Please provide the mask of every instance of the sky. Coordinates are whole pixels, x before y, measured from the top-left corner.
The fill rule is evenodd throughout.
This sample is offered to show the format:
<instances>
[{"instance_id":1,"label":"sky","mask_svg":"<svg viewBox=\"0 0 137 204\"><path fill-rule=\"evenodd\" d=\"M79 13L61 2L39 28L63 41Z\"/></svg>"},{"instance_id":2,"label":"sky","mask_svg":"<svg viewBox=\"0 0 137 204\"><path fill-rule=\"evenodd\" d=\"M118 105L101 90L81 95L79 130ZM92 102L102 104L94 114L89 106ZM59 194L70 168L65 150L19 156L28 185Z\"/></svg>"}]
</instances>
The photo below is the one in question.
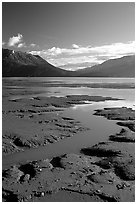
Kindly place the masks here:
<instances>
[{"instance_id":1,"label":"sky","mask_svg":"<svg viewBox=\"0 0 137 204\"><path fill-rule=\"evenodd\" d=\"M43 2L39 3L33 2L2 2L2 44L3 48L12 49L39 55L55 66L70 70L75 70L80 68L89 67L99 63L101 63L109 59L121 57L127 55L135 54L135 4L132 2L49 2Z\"/></svg>"}]
</instances>

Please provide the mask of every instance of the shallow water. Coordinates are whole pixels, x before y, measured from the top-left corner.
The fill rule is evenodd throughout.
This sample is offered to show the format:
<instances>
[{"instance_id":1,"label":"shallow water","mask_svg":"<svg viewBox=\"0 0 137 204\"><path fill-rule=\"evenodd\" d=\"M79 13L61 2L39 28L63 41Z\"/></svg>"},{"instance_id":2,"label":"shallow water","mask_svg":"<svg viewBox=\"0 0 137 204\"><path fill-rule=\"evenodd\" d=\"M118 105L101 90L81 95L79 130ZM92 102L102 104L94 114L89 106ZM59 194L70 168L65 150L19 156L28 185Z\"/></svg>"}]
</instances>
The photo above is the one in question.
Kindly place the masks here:
<instances>
[{"instance_id":1,"label":"shallow water","mask_svg":"<svg viewBox=\"0 0 137 204\"><path fill-rule=\"evenodd\" d=\"M22 95L16 94L12 96L16 98L23 97L29 97L41 95L48 96L54 95L57 96L62 96L76 94L98 95L103 96L109 96L123 99L125 100L116 101L94 102L90 104L82 105L77 105L73 107L66 109L63 113L64 116L71 117L81 122L85 127L90 128L90 130L76 134L73 137L62 140L56 143L47 145L43 147L36 148L4 157L3 158L3 168L4 168L15 163L21 162L26 162L26 160L36 160L50 158L67 153L79 153L80 149L83 147L91 146L101 141L106 141L109 135L114 134L120 131L121 127L115 124L118 121L107 120L106 118L93 115L95 109L101 109L107 107L123 107L121 106L132 107L134 110L134 105L135 101L134 97L134 89L102 89L98 88L94 89L90 88L78 88L48 87L48 89L44 87L39 87L40 93L35 95L35 93L30 94ZM74 79L66 79L50 78L51 83L53 79L53 83L58 80L63 83L63 79L67 83L73 82L79 83L81 79L84 84L84 80L92 82L96 82L100 80L100 82L104 80L110 82L120 83L127 81L132 83L133 79L102 79L89 78L83 79L84 78ZM27 79L29 78L21 79L17 78L11 80L22 80L33 80L42 81L46 78L39 78ZM33 89L33 87L30 88ZM35 89L36 92L36 86ZM12 79L7 79L10 80Z\"/></svg>"},{"instance_id":2,"label":"shallow water","mask_svg":"<svg viewBox=\"0 0 137 204\"><path fill-rule=\"evenodd\" d=\"M117 97L122 99L126 99L127 101L131 102L135 100L135 90L133 89L120 89L100 88L94 88L82 87L83 82L84 83L115 83L119 84L124 83L135 83L135 79L133 78L87 78L75 77L73 78L69 77L63 78L65 77L37 77L29 78L25 77L25 78L12 77L10 78L3 78L3 90L7 88L9 89L10 87L10 92L12 92L11 96L10 94L10 99L26 98L30 98L36 96L55 96L60 97L58 96L74 95L78 95L76 94L83 95L91 95L96 96L94 95ZM53 84L60 83L74 84L76 83L81 84L81 87L70 87L43 87L43 83L49 83Z\"/></svg>"},{"instance_id":3,"label":"shallow water","mask_svg":"<svg viewBox=\"0 0 137 204\"><path fill-rule=\"evenodd\" d=\"M109 107L107 106L111 107L111 102L110 104L103 102L96 102L96 103L85 105L78 105L68 109L66 109L63 113L64 116L70 117L74 118L82 123L84 127L90 128L90 130L82 132L76 134L72 137L71 138L67 138L56 143L47 145L45 146L24 151L26 152L15 153L15 154L4 157L3 158L3 168L5 168L16 163L20 163L33 160L38 160L43 159L50 158L68 153L79 153L81 148L91 146L101 141L105 141L108 140L108 136L115 133L120 131L121 127L115 124L118 121L108 120L106 118L93 115L95 109L100 108ZM119 106L115 101L115 106Z\"/></svg>"},{"instance_id":4,"label":"shallow water","mask_svg":"<svg viewBox=\"0 0 137 204\"><path fill-rule=\"evenodd\" d=\"M79 83L83 84L81 83L131 83L135 82L135 78L116 78L106 77L108 78L102 77L92 77L94 78L88 77L3 77L3 81L7 81L5 80L12 81L17 81L22 82L20 81L27 82L39 82L43 83L41 82L59 83L63 83L67 84L71 83L72 84Z\"/></svg>"}]
</instances>

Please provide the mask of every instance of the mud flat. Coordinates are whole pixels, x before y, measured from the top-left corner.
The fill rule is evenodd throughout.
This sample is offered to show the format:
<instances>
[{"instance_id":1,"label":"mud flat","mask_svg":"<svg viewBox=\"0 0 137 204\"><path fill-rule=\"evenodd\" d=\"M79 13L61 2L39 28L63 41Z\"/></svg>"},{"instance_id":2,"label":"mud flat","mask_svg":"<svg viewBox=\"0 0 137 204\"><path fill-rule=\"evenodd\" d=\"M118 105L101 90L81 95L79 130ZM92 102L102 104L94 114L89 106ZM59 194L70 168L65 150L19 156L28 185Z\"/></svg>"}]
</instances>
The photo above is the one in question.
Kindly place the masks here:
<instances>
[{"instance_id":1,"label":"mud flat","mask_svg":"<svg viewBox=\"0 0 137 204\"><path fill-rule=\"evenodd\" d=\"M133 110L130 108L124 107L120 108L122 107L118 108L117 107L115 108L105 108L102 110L96 110L96 111L95 115L102 116L106 117L107 119L114 120L135 120L135 115L134 110Z\"/></svg>"},{"instance_id":2,"label":"mud flat","mask_svg":"<svg viewBox=\"0 0 137 204\"><path fill-rule=\"evenodd\" d=\"M118 125L128 127L130 130L135 131L135 111L131 109L133 108L121 107L123 108L105 108L102 110L96 110L96 111L94 115L101 116L103 116L110 120L119 120L121 121L117 122Z\"/></svg>"},{"instance_id":3,"label":"mud flat","mask_svg":"<svg viewBox=\"0 0 137 204\"><path fill-rule=\"evenodd\" d=\"M10 168L3 171L3 201L61 201L63 198L65 202L68 196L72 194L72 200L70 201L75 201L75 197L80 201L100 201L114 202L127 201L129 202L134 201L134 181L135 177L134 166L135 168L134 159L134 144L132 143L123 142L122 145L118 142L103 142L105 143L100 143L92 147L80 150L84 155L71 154L63 155L59 157L52 158L51 160L47 159L40 161L32 161L32 162L20 165L15 165Z\"/></svg>"},{"instance_id":4,"label":"mud flat","mask_svg":"<svg viewBox=\"0 0 137 204\"><path fill-rule=\"evenodd\" d=\"M15 99L10 99L6 96L3 100L3 134L2 138L3 146L3 155L5 155L21 151L24 151L29 148L35 148L39 146L43 146L47 144L57 142L62 139L69 137L71 137L75 134L82 131L86 131L88 128L83 127L80 123L72 118L64 117L62 115L64 108L67 108L76 104L83 104L88 103L85 101L90 101L90 102L94 101L117 100L119 100L115 98L98 96L78 95L71 95L64 97L38 97Z\"/></svg>"},{"instance_id":5,"label":"mud flat","mask_svg":"<svg viewBox=\"0 0 137 204\"><path fill-rule=\"evenodd\" d=\"M127 126L126 128L122 128L120 132L114 135L110 135L109 140L102 142L90 147L82 148L80 154L67 154L56 157L50 159L46 158L46 154L44 160L33 161L15 165L3 170L3 201L44 201L77 201L106 202L131 202L135 201L135 152L134 147L135 137L134 132ZM123 118L125 117L126 113L130 115L127 120L133 122L134 114L132 109L124 108ZM117 108L117 113L122 114L121 108ZM71 122L70 118L64 119Z\"/></svg>"}]
</instances>

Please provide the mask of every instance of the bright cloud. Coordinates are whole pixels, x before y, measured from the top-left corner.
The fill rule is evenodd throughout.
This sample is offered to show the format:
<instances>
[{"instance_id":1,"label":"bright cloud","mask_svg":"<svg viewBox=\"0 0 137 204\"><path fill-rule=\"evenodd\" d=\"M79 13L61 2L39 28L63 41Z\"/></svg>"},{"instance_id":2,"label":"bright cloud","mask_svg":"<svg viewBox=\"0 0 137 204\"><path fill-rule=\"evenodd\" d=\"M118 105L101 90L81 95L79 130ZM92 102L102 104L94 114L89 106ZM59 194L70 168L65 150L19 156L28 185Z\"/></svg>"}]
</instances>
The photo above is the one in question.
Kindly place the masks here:
<instances>
[{"instance_id":1,"label":"bright cloud","mask_svg":"<svg viewBox=\"0 0 137 204\"><path fill-rule=\"evenodd\" d=\"M15 46L21 42L22 42L23 38L22 34L18 34L17 36L12 36L14 37L9 38L8 45L9 47L14 46Z\"/></svg>"},{"instance_id":2,"label":"bright cloud","mask_svg":"<svg viewBox=\"0 0 137 204\"><path fill-rule=\"evenodd\" d=\"M84 47L74 44L73 43L72 48L65 48L53 47L49 49L40 51L31 51L32 54L38 54L49 62L56 66L61 67L65 66L63 67L70 69L70 65L74 64L73 65L73 69L75 70L78 67L80 63L91 63L91 66L95 64L99 63L99 64L109 59L118 58L127 55L131 55L135 53L135 42L133 41L130 42L124 43L115 43L107 45L93 47L89 46Z\"/></svg>"},{"instance_id":3,"label":"bright cloud","mask_svg":"<svg viewBox=\"0 0 137 204\"><path fill-rule=\"evenodd\" d=\"M35 47L37 45L35 43L31 43L30 46L31 47Z\"/></svg>"},{"instance_id":4,"label":"bright cloud","mask_svg":"<svg viewBox=\"0 0 137 204\"><path fill-rule=\"evenodd\" d=\"M45 54L48 55L52 55L56 56L61 54L72 55L87 54L91 54L96 55L94 54L113 55L120 54L120 55L124 54L131 53L135 52L135 45L134 40L133 42L123 43L118 43L107 45L100 46L96 47L86 46L88 47L78 47L75 50L76 46L73 46L73 49L65 48L59 48L54 47L45 51ZM74 43L73 45L75 45Z\"/></svg>"},{"instance_id":5,"label":"bright cloud","mask_svg":"<svg viewBox=\"0 0 137 204\"><path fill-rule=\"evenodd\" d=\"M50 59L48 59L49 62L55 64L57 65L55 66L63 66L71 64L76 65L82 63L90 62L92 64L102 63L104 61L102 60L97 59L97 57L87 56L76 56L78 57L73 56L75 57L66 58Z\"/></svg>"},{"instance_id":6,"label":"bright cloud","mask_svg":"<svg viewBox=\"0 0 137 204\"><path fill-rule=\"evenodd\" d=\"M7 43L4 42L2 42L2 46L3 46Z\"/></svg>"},{"instance_id":7,"label":"bright cloud","mask_svg":"<svg viewBox=\"0 0 137 204\"><path fill-rule=\"evenodd\" d=\"M80 47L76 44L72 44L72 46L73 48L78 49Z\"/></svg>"},{"instance_id":8,"label":"bright cloud","mask_svg":"<svg viewBox=\"0 0 137 204\"><path fill-rule=\"evenodd\" d=\"M19 43L17 47L19 48L26 47L26 44L24 43Z\"/></svg>"},{"instance_id":9,"label":"bright cloud","mask_svg":"<svg viewBox=\"0 0 137 204\"><path fill-rule=\"evenodd\" d=\"M32 48L37 47L38 49L39 46L34 43L32 43L28 45L27 46L23 39L23 35L19 33L18 34L17 36L10 37L7 44L10 48L11 47L13 46L18 48L22 48L26 47L24 48L28 47ZM4 45L3 43L2 45ZM51 51L52 53L52 50Z\"/></svg>"}]
</instances>

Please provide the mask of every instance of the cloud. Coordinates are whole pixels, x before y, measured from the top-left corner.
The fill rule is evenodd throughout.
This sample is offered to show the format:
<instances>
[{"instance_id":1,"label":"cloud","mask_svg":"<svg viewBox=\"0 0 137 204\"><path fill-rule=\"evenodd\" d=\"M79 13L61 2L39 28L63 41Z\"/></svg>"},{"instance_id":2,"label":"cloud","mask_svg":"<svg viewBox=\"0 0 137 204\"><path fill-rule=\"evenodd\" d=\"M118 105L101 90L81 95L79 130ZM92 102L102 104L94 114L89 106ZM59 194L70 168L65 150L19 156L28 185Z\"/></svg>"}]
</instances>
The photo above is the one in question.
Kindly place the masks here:
<instances>
[{"instance_id":1,"label":"cloud","mask_svg":"<svg viewBox=\"0 0 137 204\"><path fill-rule=\"evenodd\" d=\"M19 43L17 47L19 48L26 47L26 44L24 43Z\"/></svg>"},{"instance_id":2,"label":"cloud","mask_svg":"<svg viewBox=\"0 0 137 204\"><path fill-rule=\"evenodd\" d=\"M118 58L127 55L131 55L135 53L135 42L133 41L129 41L131 42L123 43L114 43L106 45L98 46L93 47L89 45L90 46L79 46L75 44L72 45L73 48L65 48L53 47L49 49L40 51L31 51L30 53L39 55L45 59L49 62L56 66L61 67L65 66L63 67L70 69L70 67L73 63L73 68L74 70L81 66L80 65L79 63L87 63L90 65L91 62L91 66L98 63L102 63L107 60L110 59Z\"/></svg>"},{"instance_id":3,"label":"cloud","mask_svg":"<svg viewBox=\"0 0 137 204\"><path fill-rule=\"evenodd\" d=\"M73 48L78 49L80 47L76 44L72 44L72 46Z\"/></svg>"},{"instance_id":4,"label":"cloud","mask_svg":"<svg viewBox=\"0 0 137 204\"><path fill-rule=\"evenodd\" d=\"M60 68L65 69L66 69L69 70L67 69L74 71L72 70L82 69L88 67L94 66L95 65L99 63L93 62L78 62L80 63L76 63L72 64L74 63L69 63L69 65L67 64L60 66Z\"/></svg>"},{"instance_id":5,"label":"cloud","mask_svg":"<svg viewBox=\"0 0 137 204\"><path fill-rule=\"evenodd\" d=\"M17 36L12 36L14 37L9 38L8 45L9 47L14 46L15 46L21 42L22 42L23 38L23 35L19 33L18 34Z\"/></svg>"},{"instance_id":6,"label":"cloud","mask_svg":"<svg viewBox=\"0 0 137 204\"><path fill-rule=\"evenodd\" d=\"M34 44L36 43L31 43L27 45L23 38L23 35L19 33L17 34L19 35L14 36L9 38L8 43L3 42L6 44L10 47L23 48L30 48L31 49L35 47L35 48L39 48L39 45ZM2 45L4 45L3 43Z\"/></svg>"},{"instance_id":7,"label":"cloud","mask_svg":"<svg viewBox=\"0 0 137 204\"><path fill-rule=\"evenodd\" d=\"M55 55L55 56L63 53L63 49L57 47L56 49L56 47L52 47L52 48L47 50L47 55L49 52L49 55Z\"/></svg>"},{"instance_id":8,"label":"cloud","mask_svg":"<svg viewBox=\"0 0 137 204\"><path fill-rule=\"evenodd\" d=\"M3 46L6 44L3 40L2 45Z\"/></svg>"},{"instance_id":9,"label":"cloud","mask_svg":"<svg viewBox=\"0 0 137 204\"><path fill-rule=\"evenodd\" d=\"M72 64L78 65L77 64L89 62L88 63L96 64L100 62L101 64L102 60L98 60L97 57L91 56L76 56L78 57L72 56L74 57L66 58L50 59L48 59L48 61L53 63L57 65L58 66L62 66Z\"/></svg>"},{"instance_id":10,"label":"cloud","mask_svg":"<svg viewBox=\"0 0 137 204\"><path fill-rule=\"evenodd\" d=\"M66 48L59 48L54 47L45 51L45 54L48 55L53 55L55 56L63 54L66 55L70 55L91 54L96 55L100 54L107 55L126 54L130 52L130 53L135 52L135 42L133 41L134 42L122 43L116 43L108 45L99 46L95 47L88 46L84 47L77 47L77 49L75 49L76 47L72 49Z\"/></svg>"},{"instance_id":11,"label":"cloud","mask_svg":"<svg viewBox=\"0 0 137 204\"><path fill-rule=\"evenodd\" d=\"M31 43L30 46L31 47L35 47L37 45L35 43Z\"/></svg>"}]
</instances>

